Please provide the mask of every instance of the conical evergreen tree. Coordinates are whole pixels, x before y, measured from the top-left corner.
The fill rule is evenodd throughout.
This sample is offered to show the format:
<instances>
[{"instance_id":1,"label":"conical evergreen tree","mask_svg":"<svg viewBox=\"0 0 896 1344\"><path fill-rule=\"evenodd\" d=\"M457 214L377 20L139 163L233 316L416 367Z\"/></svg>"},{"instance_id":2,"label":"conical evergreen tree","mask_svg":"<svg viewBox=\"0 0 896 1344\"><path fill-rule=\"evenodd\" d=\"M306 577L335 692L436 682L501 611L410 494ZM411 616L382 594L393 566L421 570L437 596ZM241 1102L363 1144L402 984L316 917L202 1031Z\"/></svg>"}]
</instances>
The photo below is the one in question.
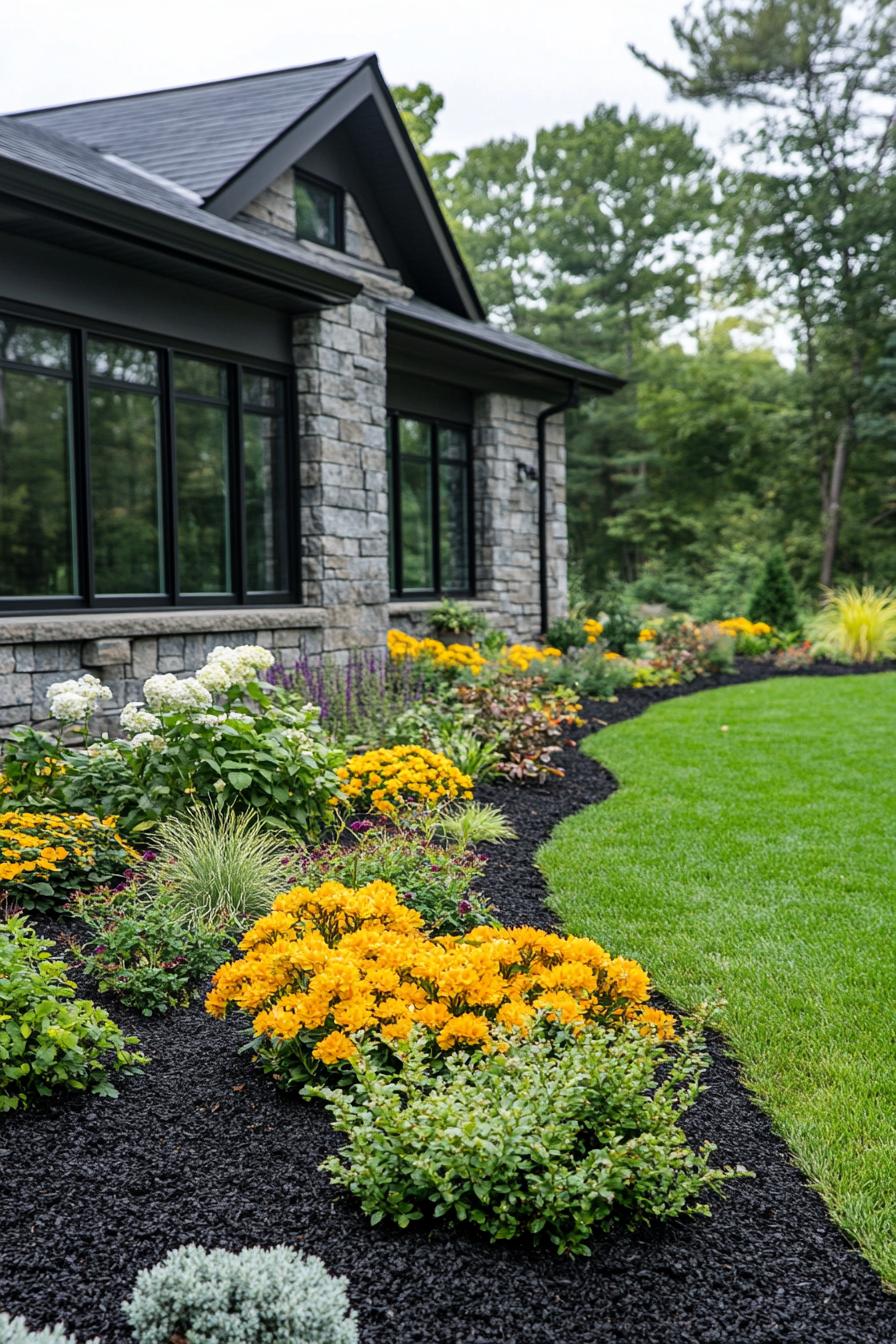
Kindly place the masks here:
<instances>
[{"instance_id":1,"label":"conical evergreen tree","mask_svg":"<svg viewBox=\"0 0 896 1344\"><path fill-rule=\"evenodd\" d=\"M796 591L781 548L776 547L769 553L761 576L750 603L749 616L752 621L763 621L779 630L787 631L795 629L799 623Z\"/></svg>"}]
</instances>

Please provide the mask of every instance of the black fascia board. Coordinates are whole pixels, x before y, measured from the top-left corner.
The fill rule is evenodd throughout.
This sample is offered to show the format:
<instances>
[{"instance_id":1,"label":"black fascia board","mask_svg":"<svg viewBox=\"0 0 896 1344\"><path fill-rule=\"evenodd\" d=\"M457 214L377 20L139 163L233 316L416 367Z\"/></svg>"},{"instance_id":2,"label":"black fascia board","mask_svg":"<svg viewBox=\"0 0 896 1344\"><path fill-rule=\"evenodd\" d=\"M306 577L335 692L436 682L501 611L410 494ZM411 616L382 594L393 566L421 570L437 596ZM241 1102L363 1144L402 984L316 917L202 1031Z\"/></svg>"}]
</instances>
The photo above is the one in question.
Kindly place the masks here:
<instances>
[{"instance_id":1,"label":"black fascia board","mask_svg":"<svg viewBox=\"0 0 896 1344\"><path fill-rule=\"evenodd\" d=\"M303 114L204 202L206 212L230 219L340 124L367 99L373 99L393 148L400 161L466 315L473 319L484 319L485 313L430 182L381 73L376 57L372 55L321 100Z\"/></svg>"},{"instance_id":2,"label":"black fascia board","mask_svg":"<svg viewBox=\"0 0 896 1344\"><path fill-rule=\"evenodd\" d=\"M499 340L492 340L472 330L468 332L434 321L427 317L387 308L387 327L419 335L431 341L454 348L478 353L518 369L528 369L535 373L568 383L573 378L581 389L603 395L611 395L627 385L625 379L575 360L566 360L562 354L541 356L534 352L524 352L502 345Z\"/></svg>"},{"instance_id":3,"label":"black fascia board","mask_svg":"<svg viewBox=\"0 0 896 1344\"><path fill-rule=\"evenodd\" d=\"M0 158L2 187L5 193L54 213L73 217L93 231L146 247L151 252L166 254L249 280L272 289L323 305L343 303L358 295L363 285L354 278L265 247L264 238L245 240L209 227L198 208L196 222L156 210L16 160Z\"/></svg>"}]
</instances>

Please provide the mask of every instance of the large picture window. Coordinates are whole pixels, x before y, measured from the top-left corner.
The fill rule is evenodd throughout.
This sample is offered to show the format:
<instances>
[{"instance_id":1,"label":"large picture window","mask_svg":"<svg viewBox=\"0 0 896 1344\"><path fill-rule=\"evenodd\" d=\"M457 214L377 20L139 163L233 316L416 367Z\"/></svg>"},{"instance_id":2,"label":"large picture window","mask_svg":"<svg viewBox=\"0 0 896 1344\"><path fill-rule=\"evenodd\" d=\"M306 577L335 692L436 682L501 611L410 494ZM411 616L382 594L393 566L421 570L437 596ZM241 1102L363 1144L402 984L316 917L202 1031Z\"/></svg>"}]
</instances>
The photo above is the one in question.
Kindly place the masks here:
<instances>
[{"instance_id":1,"label":"large picture window","mask_svg":"<svg viewBox=\"0 0 896 1344\"><path fill-rule=\"evenodd\" d=\"M11 314L0 315L0 606L9 610L254 603L296 600L290 519L298 515L290 503L288 383L284 373Z\"/></svg>"},{"instance_id":2,"label":"large picture window","mask_svg":"<svg viewBox=\"0 0 896 1344\"><path fill-rule=\"evenodd\" d=\"M398 414L390 415L388 430L390 526L390 582L394 595L423 596L442 594L470 595L474 590L472 531L471 446L469 429Z\"/></svg>"}]
</instances>

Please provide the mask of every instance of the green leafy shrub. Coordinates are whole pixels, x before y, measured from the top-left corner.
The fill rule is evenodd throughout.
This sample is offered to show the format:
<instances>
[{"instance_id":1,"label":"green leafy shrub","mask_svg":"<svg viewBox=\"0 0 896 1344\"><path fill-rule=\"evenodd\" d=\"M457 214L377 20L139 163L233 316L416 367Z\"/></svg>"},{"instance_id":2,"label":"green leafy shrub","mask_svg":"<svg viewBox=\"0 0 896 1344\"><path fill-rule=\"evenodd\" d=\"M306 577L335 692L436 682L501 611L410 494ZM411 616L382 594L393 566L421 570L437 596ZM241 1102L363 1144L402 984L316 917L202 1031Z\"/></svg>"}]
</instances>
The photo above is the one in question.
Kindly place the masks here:
<instances>
[{"instance_id":1,"label":"green leafy shrub","mask_svg":"<svg viewBox=\"0 0 896 1344\"><path fill-rule=\"evenodd\" d=\"M751 620L765 622L778 630L792 630L800 625L796 591L781 548L776 546L769 554L750 602L748 614Z\"/></svg>"},{"instance_id":2,"label":"green leafy shrub","mask_svg":"<svg viewBox=\"0 0 896 1344\"><path fill-rule=\"evenodd\" d=\"M574 615L556 619L550 626L546 634L546 643L566 653L571 649L584 647L587 643L587 637L582 620Z\"/></svg>"},{"instance_id":3,"label":"green leafy shrub","mask_svg":"<svg viewBox=\"0 0 896 1344\"><path fill-rule=\"evenodd\" d=\"M162 822L152 836L158 853L145 869L145 883L156 896L169 897L187 923L199 927L222 927L252 920L268 910L274 897L282 888L285 847L283 840L266 828L254 815L199 806L190 811Z\"/></svg>"},{"instance_id":4,"label":"green leafy shrub","mask_svg":"<svg viewBox=\"0 0 896 1344\"><path fill-rule=\"evenodd\" d=\"M116 817L99 818L90 814L14 809L0 813L0 892L5 891L25 910L49 910L62 903L67 893L87 886L111 882L122 876L140 856L116 833Z\"/></svg>"},{"instance_id":5,"label":"green leafy shrub","mask_svg":"<svg viewBox=\"0 0 896 1344\"><path fill-rule=\"evenodd\" d=\"M877 590L867 585L861 588L850 584L838 590L826 590L821 612L810 623L809 632L814 639L817 653L844 657L854 662L870 662L896 657L896 591L888 588Z\"/></svg>"},{"instance_id":6,"label":"green leafy shrub","mask_svg":"<svg viewBox=\"0 0 896 1344\"><path fill-rule=\"evenodd\" d=\"M427 734L425 744L428 748L444 755L464 774L476 781L486 780L500 772L500 750L494 743L483 740L467 727L453 725L448 729L442 726Z\"/></svg>"},{"instance_id":7,"label":"green leafy shrub","mask_svg":"<svg viewBox=\"0 0 896 1344\"><path fill-rule=\"evenodd\" d=\"M37 735L34 742L58 763L43 780L42 796L76 810L118 815L124 833L146 828L198 801L258 814L267 826L316 834L329 818L329 798L338 790L335 770L345 757L322 730L317 706L275 703L273 688L260 684L256 674L273 662L269 651L255 646L215 648L195 677L178 678L169 673L152 676L143 684L145 703L131 702L120 712L126 739L101 739L82 749L63 747L45 735ZM15 794L30 790L32 781L16 778L17 746L3 767Z\"/></svg>"},{"instance_id":8,"label":"green leafy shrub","mask_svg":"<svg viewBox=\"0 0 896 1344\"><path fill-rule=\"evenodd\" d=\"M77 1344L76 1339L65 1332L65 1326L59 1325L31 1331L23 1317L13 1318L3 1311L0 1315L0 1344ZM95 1338L86 1344L100 1344L99 1340Z\"/></svg>"},{"instance_id":9,"label":"green leafy shrub","mask_svg":"<svg viewBox=\"0 0 896 1344\"><path fill-rule=\"evenodd\" d=\"M358 1338L354 1315L349 1309L345 1279L331 1276L318 1258L303 1255L286 1246L246 1248L238 1253L189 1245L170 1252L157 1266L139 1272L131 1297L122 1307L138 1344L164 1344L181 1337L189 1344L356 1344Z\"/></svg>"},{"instance_id":10,"label":"green leafy shrub","mask_svg":"<svg viewBox=\"0 0 896 1344\"><path fill-rule=\"evenodd\" d=\"M75 986L68 977L65 962L51 958L52 941L40 938L22 916L12 916L0 923L0 1112L24 1107L63 1088L110 1097L118 1095L108 1076L110 1072L131 1073L147 1062L146 1056L130 1048L138 1044L136 1037L126 1037L102 1009L87 1000L75 999Z\"/></svg>"},{"instance_id":11,"label":"green leafy shrub","mask_svg":"<svg viewBox=\"0 0 896 1344\"><path fill-rule=\"evenodd\" d=\"M398 829L389 824L362 819L350 823L342 839L299 854L295 866L290 872L290 881L314 889L331 880L355 889L380 880L394 885L402 902L420 913L428 930L441 934L462 933L481 924L495 923L489 904L473 887L485 870L485 858L466 852L460 843L447 847L416 830Z\"/></svg>"},{"instance_id":12,"label":"green leafy shrub","mask_svg":"<svg viewBox=\"0 0 896 1344\"><path fill-rule=\"evenodd\" d=\"M468 603L445 597L439 603L430 614L429 621L430 627L440 638L440 633L472 635L483 634L490 628L488 620L482 613L477 611Z\"/></svg>"},{"instance_id":13,"label":"green leafy shrub","mask_svg":"<svg viewBox=\"0 0 896 1344\"><path fill-rule=\"evenodd\" d=\"M578 694L597 699L612 699L619 690L631 685L635 672L634 663L622 657L608 659L604 657L604 647L602 643L571 651L563 660L545 666L544 677L547 685L564 686Z\"/></svg>"},{"instance_id":14,"label":"green leafy shrub","mask_svg":"<svg viewBox=\"0 0 896 1344\"><path fill-rule=\"evenodd\" d=\"M606 648L621 655L625 655L632 647L637 646L641 625L640 619L626 606L616 603L609 605L601 617L603 628L603 641Z\"/></svg>"},{"instance_id":15,"label":"green leafy shrub","mask_svg":"<svg viewBox=\"0 0 896 1344\"><path fill-rule=\"evenodd\" d=\"M698 1197L735 1173L709 1167L710 1144L692 1149L678 1121L700 1092L699 1080L707 1062L695 1029L686 1030L670 1050L651 1033L628 1027L612 1030L593 1028L548 1039L507 1037L505 1053L448 1056L441 1074L432 1074L422 1042L413 1033L405 1049L403 1069L395 1076L381 1072L363 1054L356 1066L356 1082L351 1089L311 1089L326 1100L336 1129L348 1137L343 1149L322 1164L333 1181L357 1197L374 1224L387 1216L401 1226L428 1215L471 1223L497 1241L526 1233L548 1239L557 1250L587 1254L590 1235L614 1222L629 1225L688 1212L709 1212Z\"/></svg>"},{"instance_id":16,"label":"green leafy shrub","mask_svg":"<svg viewBox=\"0 0 896 1344\"><path fill-rule=\"evenodd\" d=\"M207 978L226 957L228 944L227 928L186 921L181 907L171 893L152 896L144 886L132 881L118 889L95 889L76 895L67 908L86 925L90 935L84 943L74 942L71 948L102 993L109 992L146 1016L167 1011L169 1007L185 1006L198 995L202 980Z\"/></svg>"}]
</instances>

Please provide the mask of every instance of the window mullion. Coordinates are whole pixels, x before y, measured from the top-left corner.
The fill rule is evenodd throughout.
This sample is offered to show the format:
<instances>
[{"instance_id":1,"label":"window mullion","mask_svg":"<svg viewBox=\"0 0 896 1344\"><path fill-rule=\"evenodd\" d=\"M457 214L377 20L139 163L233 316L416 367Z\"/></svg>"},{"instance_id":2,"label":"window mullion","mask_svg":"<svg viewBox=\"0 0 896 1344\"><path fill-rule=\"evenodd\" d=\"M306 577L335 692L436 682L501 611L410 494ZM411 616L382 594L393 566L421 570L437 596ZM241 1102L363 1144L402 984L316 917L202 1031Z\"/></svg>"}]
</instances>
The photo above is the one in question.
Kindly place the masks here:
<instances>
[{"instance_id":1,"label":"window mullion","mask_svg":"<svg viewBox=\"0 0 896 1344\"><path fill-rule=\"evenodd\" d=\"M394 540L396 561L395 568L397 594L402 595L404 591L402 517L401 484L401 455L399 425L399 418L393 415L390 419L390 428L392 448L391 459L391 467L393 474Z\"/></svg>"},{"instance_id":2,"label":"window mullion","mask_svg":"<svg viewBox=\"0 0 896 1344\"><path fill-rule=\"evenodd\" d=\"M431 521L433 589L436 595L441 593L441 546L440 525L441 521L440 498L439 432L437 423L433 423L430 427L431 493Z\"/></svg>"},{"instance_id":3,"label":"window mullion","mask_svg":"<svg viewBox=\"0 0 896 1344\"><path fill-rule=\"evenodd\" d=\"M242 369L235 366L228 366L228 384L230 395L231 488L230 492L231 504L230 515L231 519L232 583L235 599L245 605L248 583L245 490L245 464L243 438L242 388Z\"/></svg>"}]
</instances>

